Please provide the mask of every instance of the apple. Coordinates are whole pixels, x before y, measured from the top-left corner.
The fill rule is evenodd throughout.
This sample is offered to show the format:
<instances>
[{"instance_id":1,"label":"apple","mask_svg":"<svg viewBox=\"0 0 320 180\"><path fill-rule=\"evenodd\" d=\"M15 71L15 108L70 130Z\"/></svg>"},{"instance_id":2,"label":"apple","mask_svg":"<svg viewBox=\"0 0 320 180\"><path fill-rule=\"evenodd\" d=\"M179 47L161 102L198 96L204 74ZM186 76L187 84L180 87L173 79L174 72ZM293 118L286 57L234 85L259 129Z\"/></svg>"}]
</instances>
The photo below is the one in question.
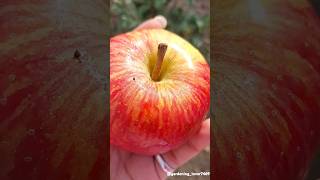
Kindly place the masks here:
<instances>
[{"instance_id":1,"label":"apple","mask_svg":"<svg viewBox=\"0 0 320 180\"><path fill-rule=\"evenodd\" d=\"M211 178L219 180L300 180L306 177L312 159L319 147L320 133L320 19L307 0L251 0L245 1L226 0L222 1L214 1L213 6L214 11L213 24L213 52L214 73L213 78L215 95L213 103L215 118L211 124L212 130Z\"/></svg>"},{"instance_id":2,"label":"apple","mask_svg":"<svg viewBox=\"0 0 320 180\"><path fill-rule=\"evenodd\" d=\"M198 131L202 122L205 118L209 109L210 99L210 68L201 53L185 40L173 33L166 30L158 29L150 29L131 32L115 36L110 41L110 143L128 151L148 155L152 155L166 152L184 143L187 139Z\"/></svg>"},{"instance_id":3,"label":"apple","mask_svg":"<svg viewBox=\"0 0 320 180\"><path fill-rule=\"evenodd\" d=\"M106 111L105 85L108 50L106 45L108 22L106 15L109 5L103 0L70 0L66 1L56 0L1 0L0 13L0 126L0 180L18 180L75 179L79 180L86 179L106 179L108 170L106 131L108 115Z\"/></svg>"}]
</instances>

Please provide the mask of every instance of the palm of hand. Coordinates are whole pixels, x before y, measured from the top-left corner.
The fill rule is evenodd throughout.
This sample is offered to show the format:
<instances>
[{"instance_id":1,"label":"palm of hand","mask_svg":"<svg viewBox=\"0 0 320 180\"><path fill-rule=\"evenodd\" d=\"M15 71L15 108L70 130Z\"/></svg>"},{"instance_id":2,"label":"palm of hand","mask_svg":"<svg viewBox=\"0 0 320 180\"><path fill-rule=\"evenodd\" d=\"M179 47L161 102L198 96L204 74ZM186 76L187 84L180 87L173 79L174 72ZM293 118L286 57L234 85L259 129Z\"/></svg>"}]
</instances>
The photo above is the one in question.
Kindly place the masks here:
<instances>
[{"instance_id":1,"label":"palm of hand","mask_svg":"<svg viewBox=\"0 0 320 180\"><path fill-rule=\"evenodd\" d=\"M153 156L145 156L136 154L119 149L116 147L112 146L110 147L111 169L111 179L114 180L161 180L165 179L165 174L159 167L159 166Z\"/></svg>"}]
</instances>

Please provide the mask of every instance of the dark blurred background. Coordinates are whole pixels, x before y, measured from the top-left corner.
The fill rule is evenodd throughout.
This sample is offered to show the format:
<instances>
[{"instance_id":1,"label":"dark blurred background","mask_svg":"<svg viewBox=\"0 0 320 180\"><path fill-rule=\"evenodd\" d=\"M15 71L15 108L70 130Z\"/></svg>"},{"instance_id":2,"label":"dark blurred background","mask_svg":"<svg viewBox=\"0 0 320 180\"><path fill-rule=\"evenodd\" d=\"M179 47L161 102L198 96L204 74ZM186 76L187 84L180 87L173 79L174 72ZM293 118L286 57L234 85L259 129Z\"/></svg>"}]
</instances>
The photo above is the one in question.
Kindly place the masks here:
<instances>
[{"instance_id":1,"label":"dark blurred background","mask_svg":"<svg viewBox=\"0 0 320 180\"><path fill-rule=\"evenodd\" d=\"M309 172L306 178L306 180L320 180L320 147L318 151L318 152L315 156L314 160L311 163L311 167ZM313 6L315 10L319 16L320 18L320 0L310 0L310 1Z\"/></svg>"},{"instance_id":2,"label":"dark blurred background","mask_svg":"<svg viewBox=\"0 0 320 180\"><path fill-rule=\"evenodd\" d=\"M200 1L192 0L111 0L111 36L129 31L145 20L160 14L167 18L168 24L167 29L181 36L187 40L202 52L208 62L209 60L209 52L210 48L209 31L210 9L210 0L204 0Z\"/></svg>"},{"instance_id":3,"label":"dark blurred background","mask_svg":"<svg viewBox=\"0 0 320 180\"><path fill-rule=\"evenodd\" d=\"M181 36L188 41L202 52L209 64L210 57L209 53L210 47L210 42L209 35L210 31L209 27L210 17L210 0L204 0L199 1L194 0L111 0L111 36L130 31L146 19L152 18L159 14L165 16L168 22L167 30L171 31ZM175 172L210 172L210 158L209 147L182 167ZM168 177L169 180L185 179L200 180L207 180L211 178L208 176L195 176L191 177L181 176L176 176L174 177Z\"/></svg>"}]
</instances>

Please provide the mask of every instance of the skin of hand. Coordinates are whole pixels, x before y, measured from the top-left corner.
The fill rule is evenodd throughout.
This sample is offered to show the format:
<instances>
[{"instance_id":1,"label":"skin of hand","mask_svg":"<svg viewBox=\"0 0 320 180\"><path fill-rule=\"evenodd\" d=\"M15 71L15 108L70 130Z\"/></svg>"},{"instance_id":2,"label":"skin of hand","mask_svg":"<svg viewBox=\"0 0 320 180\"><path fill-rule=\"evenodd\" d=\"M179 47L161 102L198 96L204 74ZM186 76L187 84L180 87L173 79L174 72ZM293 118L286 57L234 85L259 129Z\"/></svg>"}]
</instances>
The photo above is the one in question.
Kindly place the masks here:
<instances>
[{"instance_id":1,"label":"skin of hand","mask_svg":"<svg viewBox=\"0 0 320 180\"><path fill-rule=\"evenodd\" d=\"M161 168L158 163L153 156L146 156L133 153L123 150L111 145L110 148L110 172L111 180L162 180L166 179L167 175ZM169 151L161 155L164 159L171 167L175 169L181 166L194 157L210 144L210 120L206 119L202 124L200 131L196 135L191 138L184 144L176 149ZM134 30L146 29L165 28L167 24L166 19L162 16L155 16L157 17L147 20L142 23L136 28Z\"/></svg>"}]
</instances>

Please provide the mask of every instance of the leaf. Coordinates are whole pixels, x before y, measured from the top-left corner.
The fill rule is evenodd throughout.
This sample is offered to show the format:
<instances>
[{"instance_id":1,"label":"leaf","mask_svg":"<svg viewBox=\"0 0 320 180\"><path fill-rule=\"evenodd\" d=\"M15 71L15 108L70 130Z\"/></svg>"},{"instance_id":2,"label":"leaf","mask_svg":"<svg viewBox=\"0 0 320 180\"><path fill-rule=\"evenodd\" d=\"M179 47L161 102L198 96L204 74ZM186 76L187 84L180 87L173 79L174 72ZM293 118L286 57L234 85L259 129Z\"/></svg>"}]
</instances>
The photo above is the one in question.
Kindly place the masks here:
<instances>
[{"instance_id":1,"label":"leaf","mask_svg":"<svg viewBox=\"0 0 320 180\"><path fill-rule=\"evenodd\" d=\"M165 4L166 4L166 1L168 0L155 0L153 1L154 3L154 7L158 10L163 9Z\"/></svg>"},{"instance_id":2,"label":"leaf","mask_svg":"<svg viewBox=\"0 0 320 180\"><path fill-rule=\"evenodd\" d=\"M141 5L138 9L138 13L141 18L142 18L148 15L147 13L150 9L150 4L145 4Z\"/></svg>"}]
</instances>

